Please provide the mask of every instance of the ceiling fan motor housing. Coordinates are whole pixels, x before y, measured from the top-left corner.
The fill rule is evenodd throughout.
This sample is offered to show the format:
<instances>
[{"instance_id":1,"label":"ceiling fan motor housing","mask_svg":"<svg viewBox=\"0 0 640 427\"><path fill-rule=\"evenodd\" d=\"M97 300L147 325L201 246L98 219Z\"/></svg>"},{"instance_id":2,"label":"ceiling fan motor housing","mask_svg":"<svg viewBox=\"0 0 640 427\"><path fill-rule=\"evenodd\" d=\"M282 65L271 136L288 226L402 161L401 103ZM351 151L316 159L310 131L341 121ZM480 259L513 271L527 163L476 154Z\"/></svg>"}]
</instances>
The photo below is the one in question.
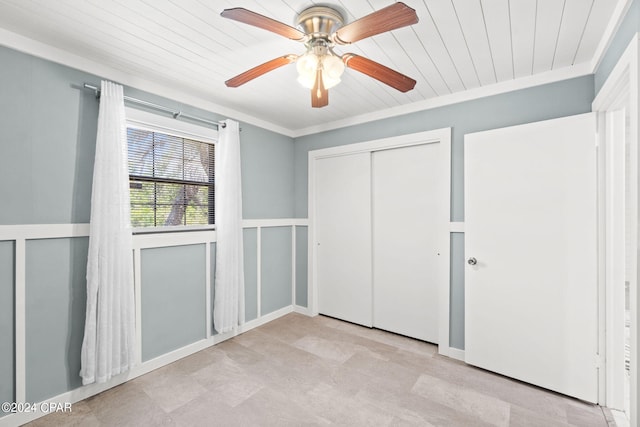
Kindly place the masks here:
<instances>
[{"instance_id":1,"label":"ceiling fan motor housing","mask_svg":"<svg viewBox=\"0 0 640 427\"><path fill-rule=\"evenodd\" d=\"M301 12L298 17L297 24L307 35L312 40L319 38L329 41L329 37L338 29L344 25L344 19L340 13L333 8L322 6L314 6Z\"/></svg>"}]
</instances>

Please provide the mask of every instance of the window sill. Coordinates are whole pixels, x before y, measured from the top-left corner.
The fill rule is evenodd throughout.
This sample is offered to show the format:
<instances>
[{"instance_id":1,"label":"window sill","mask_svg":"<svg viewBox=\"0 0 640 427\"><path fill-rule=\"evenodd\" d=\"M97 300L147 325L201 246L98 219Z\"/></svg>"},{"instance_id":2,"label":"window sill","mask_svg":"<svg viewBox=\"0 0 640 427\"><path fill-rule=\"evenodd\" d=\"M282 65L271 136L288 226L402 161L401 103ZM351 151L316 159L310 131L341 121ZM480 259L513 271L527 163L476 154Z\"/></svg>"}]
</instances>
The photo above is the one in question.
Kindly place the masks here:
<instances>
[{"instance_id":1,"label":"window sill","mask_svg":"<svg viewBox=\"0 0 640 427\"><path fill-rule=\"evenodd\" d=\"M151 234L174 233L180 232L203 231L215 231L215 225L203 225L181 226L169 226L147 227L133 227L133 235Z\"/></svg>"}]
</instances>

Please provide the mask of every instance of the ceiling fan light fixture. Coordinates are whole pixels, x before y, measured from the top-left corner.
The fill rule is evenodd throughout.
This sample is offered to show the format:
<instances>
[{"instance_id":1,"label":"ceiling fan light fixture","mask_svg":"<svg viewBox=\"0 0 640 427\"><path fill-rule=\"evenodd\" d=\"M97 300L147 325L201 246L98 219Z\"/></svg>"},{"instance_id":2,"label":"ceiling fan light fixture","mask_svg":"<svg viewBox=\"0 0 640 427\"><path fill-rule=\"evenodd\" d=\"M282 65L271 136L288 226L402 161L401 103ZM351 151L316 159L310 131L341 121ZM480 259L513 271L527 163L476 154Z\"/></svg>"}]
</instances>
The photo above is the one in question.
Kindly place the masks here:
<instances>
[{"instance_id":1,"label":"ceiling fan light fixture","mask_svg":"<svg viewBox=\"0 0 640 427\"><path fill-rule=\"evenodd\" d=\"M335 86L341 82L341 77L345 70L345 66L341 58L333 55L327 55L322 58L323 80L326 89L328 89Z\"/></svg>"},{"instance_id":2,"label":"ceiling fan light fixture","mask_svg":"<svg viewBox=\"0 0 640 427\"><path fill-rule=\"evenodd\" d=\"M319 62L319 57L312 52L307 52L299 57L297 61L296 66L298 73L298 82L303 86L310 89L314 86L316 76L316 72L318 68Z\"/></svg>"},{"instance_id":3,"label":"ceiling fan light fixture","mask_svg":"<svg viewBox=\"0 0 640 427\"><path fill-rule=\"evenodd\" d=\"M322 72L322 78L325 89L329 89L334 87L340 83L342 79L338 78L333 78L329 76L328 76L326 72Z\"/></svg>"},{"instance_id":4,"label":"ceiling fan light fixture","mask_svg":"<svg viewBox=\"0 0 640 427\"><path fill-rule=\"evenodd\" d=\"M315 76L305 75L299 75L297 79L298 83L304 87L308 89L309 89L313 88L315 81Z\"/></svg>"},{"instance_id":5,"label":"ceiling fan light fixture","mask_svg":"<svg viewBox=\"0 0 640 427\"><path fill-rule=\"evenodd\" d=\"M327 89L334 87L341 82L341 77L345 70L345 66L341 58L330 54L326 54L319 56L311 52L307 52L299 57L297 63L298 81L304 88L313 88L316 80L318 68L320 68L324 86Z\"/></svg>"}]
</instances>

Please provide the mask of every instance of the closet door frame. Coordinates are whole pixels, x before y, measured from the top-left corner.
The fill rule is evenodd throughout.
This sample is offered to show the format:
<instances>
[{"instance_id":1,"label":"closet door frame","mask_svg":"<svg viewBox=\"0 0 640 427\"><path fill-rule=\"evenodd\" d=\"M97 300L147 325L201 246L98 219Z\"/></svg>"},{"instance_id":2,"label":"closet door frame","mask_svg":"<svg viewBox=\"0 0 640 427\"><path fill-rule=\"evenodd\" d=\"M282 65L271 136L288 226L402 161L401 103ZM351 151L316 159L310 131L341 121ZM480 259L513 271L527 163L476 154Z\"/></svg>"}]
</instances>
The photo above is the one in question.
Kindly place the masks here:
<instances>
[{"instance_id":1,"label":"closet door frame","mask_svg":"<svg viewBox=\"0 0 640 427\"><path fill-rule=\"evenodd\" d=\"M324 158L359 153L369 153L384 150L433 143L440 144L439 156L443 166L442 171L442 182L446 186L441 193L441 204L445 213L439 236L439 243L442 266L438 279L438 316L439 354L449 355L450 276L450 234L455 226L450 223L451 197L451 128L440 129L386 138L310 151L308 155L308 208L309 230L308 253L308 291L309 311L311 316L318 315L318 293L316 271L316 244L317 240L315 220L316 214L316 161Z\"/></svg>"}]
</instances>

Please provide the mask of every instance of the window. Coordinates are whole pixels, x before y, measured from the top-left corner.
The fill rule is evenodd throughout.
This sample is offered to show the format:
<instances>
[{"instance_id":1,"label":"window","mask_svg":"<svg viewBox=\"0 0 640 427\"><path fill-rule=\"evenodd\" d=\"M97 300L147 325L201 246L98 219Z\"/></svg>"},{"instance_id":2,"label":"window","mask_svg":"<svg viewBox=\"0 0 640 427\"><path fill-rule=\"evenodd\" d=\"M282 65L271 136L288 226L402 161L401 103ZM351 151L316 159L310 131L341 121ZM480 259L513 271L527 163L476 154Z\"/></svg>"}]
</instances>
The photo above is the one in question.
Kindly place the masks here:
<instances>
[{"instance_id":1,"label":"window","mask_svg":"<svg viewBox=\"0 0 640 427\"><path fill-rule=\"evenodd\" d=\"M154 129L148 126L138 126L129 122L127 129L128 156L130 183L131 219L132 227L154 227L207 225L215 223L214 203L215 199L215 145L210 142L205 142L192 137L178 136L162 128Z\"/></svg>"}]
</instances>

